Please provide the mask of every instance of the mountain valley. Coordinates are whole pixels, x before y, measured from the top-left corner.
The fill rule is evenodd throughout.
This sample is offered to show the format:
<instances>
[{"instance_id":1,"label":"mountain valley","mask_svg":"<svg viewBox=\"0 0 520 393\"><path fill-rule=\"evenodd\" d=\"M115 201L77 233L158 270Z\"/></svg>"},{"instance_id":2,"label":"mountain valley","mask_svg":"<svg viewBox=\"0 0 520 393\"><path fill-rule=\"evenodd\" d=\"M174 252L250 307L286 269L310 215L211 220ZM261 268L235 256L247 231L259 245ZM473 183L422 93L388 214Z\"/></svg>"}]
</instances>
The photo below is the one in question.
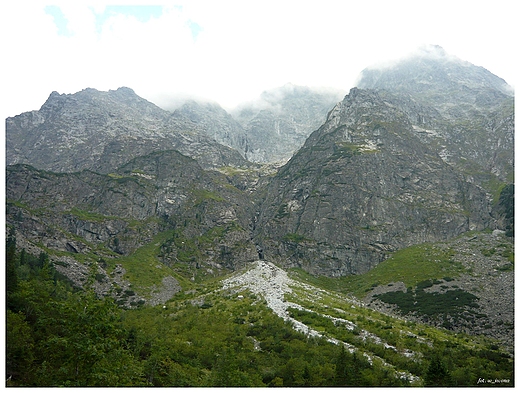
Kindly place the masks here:
<instances>
[{"instance_id":1,"label":"mountain valley","mask_svg":"<svg viewBox=\"0 0 520 393\"><path fill-rule=\"evenodd\" d=\"M486 70L447 54L441 47L429 46L414 56L390 66L366 69L349 93L289 85L264 92L260 98L229 113L215 103L188 101L171 111L163 110L125 87L105 92L89 88L73 94L52 93L40 109L6 119L6 222L8 289L8 376L14 385L53 386L381 386L476 386L482 377L487 385L513 386L514 344L514 92L506 82ZM101 338L92 330L87 339L100 342L121 358L106 359L103 350L80 347L83 363L77 364L70 358L43 359L46 349L58 352L78 323L74 314L114 331ZM51 316L68 329L54 330L43 322ZM69 302L91 306L94 314L83 313ZM69 339L79 348L78 334Z\"/></svg>"}]
</instances>

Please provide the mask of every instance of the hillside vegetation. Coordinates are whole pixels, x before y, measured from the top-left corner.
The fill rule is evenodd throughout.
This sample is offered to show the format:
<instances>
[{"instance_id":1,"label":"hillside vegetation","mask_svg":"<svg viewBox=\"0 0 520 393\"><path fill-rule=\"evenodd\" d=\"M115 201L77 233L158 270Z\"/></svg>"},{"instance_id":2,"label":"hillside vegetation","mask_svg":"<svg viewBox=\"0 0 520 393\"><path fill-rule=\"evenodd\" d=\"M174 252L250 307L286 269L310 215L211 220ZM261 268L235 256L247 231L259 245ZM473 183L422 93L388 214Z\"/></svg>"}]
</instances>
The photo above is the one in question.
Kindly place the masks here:
<instances>
[{"instance_id":1,"label":"hillside vegetation","mask_svg":"<svg viewBox=\"0 0 520 393\"><path fill-rule=\"evenodd\" d=\"M35 256L15 251L16 240L11 232L7 245L9 276L8 288L7 361L8 385L15 386L424 386L476 386L482 378L487 385L513 386L513 360L496 341L441 329L395 317L367 308L357 299L291 278L282 270L269 263L260 262L225 279L209 280L199 284L192 283L189 291L179 292L163 305L121 309L110 298L98 299L92 291L77 291L65 282L49 263L46 253Z\"/></svg>"}]
</instances>

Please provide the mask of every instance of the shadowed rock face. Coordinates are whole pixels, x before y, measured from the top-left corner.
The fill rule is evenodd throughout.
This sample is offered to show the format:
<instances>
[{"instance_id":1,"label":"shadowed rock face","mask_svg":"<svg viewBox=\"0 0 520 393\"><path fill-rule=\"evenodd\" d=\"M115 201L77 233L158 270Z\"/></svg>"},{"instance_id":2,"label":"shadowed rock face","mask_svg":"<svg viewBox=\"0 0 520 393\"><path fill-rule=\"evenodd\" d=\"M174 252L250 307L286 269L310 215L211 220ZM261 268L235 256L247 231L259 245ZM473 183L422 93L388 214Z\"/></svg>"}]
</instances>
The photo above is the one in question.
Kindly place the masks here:
<instances>
[{"instance_id":1,"label":"shadowed rock face","mask_svg":"<svg viewBox=\"0 0 520 393\"><path fill-rule=\"evenodd\" d=\"M374 91L353 89L348 96L331 111L325 124L310 136L303 148L279 172L267 187L265 200L260 209L255 233L258 243L262 243L267 258L274 257L290 265L299 265L312 272L335 276L365 272L385 258L387 252L417 243L447 239L469 230L485 228L491 222L485 192L467 181L440 158L438 154L415 135L414 128L406 115L396 107L386 102Z\"/></svg>"},{"instance_id":2,"label":"shadowed rock face","mask_svg":"<svg viewBox=\"0 0 520 393\"><path fill-rule=\"evenodd\" d=\"M205 172L197 162L175 151L154 153L134 159L110 175L99 174L88 170L70 174L59 174L43 171L24 165L8 166L6 198L8 202L7 221L13 223L23 238L54 250L86 254L93 252L101 257L113 258L111 251L125 256L151 241L153 237L161 231L174 230L177 235L190 239L209 233L217 233L212 239L200 247L197 263L202 266L218 265L223 268L233 269L257 258L256 250L250 242L248 228L251 205L246 195L226 182L222 174ZM172 245L162 253L165 264L177 261L179 252L186 252L180 243Z\"/></svg>"}]
</instances>

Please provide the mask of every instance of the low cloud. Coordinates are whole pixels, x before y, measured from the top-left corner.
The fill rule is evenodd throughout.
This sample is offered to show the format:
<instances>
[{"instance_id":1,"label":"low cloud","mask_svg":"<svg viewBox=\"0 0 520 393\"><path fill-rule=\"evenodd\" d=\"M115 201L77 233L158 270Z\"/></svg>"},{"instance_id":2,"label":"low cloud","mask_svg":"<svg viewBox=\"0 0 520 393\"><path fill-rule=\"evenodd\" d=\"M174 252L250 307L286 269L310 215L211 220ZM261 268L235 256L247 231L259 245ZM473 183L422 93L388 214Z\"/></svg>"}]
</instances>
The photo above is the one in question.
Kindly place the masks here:
<instances>
[{"instance_id":1,"label":"low cloud","mask_svg":"<svg viewBox=\"0 0 520 393\"><path fill-rule=\"evenodd\" d=\"M449 3L449 13L442 0L433 7L420 6L418 2L377 0L362 2L324 0L320 2L266 0L262 2L182 0L179 6L162 8L162 14L140 19L129 14L109 14L100 26L99 18L108 8L68 3L60 8L66 18L70 36L60 36L52 16L47 14L43 5L10 2L3 27L6 44L5 73L8 77L3 90L9 99L3 109L10 115L38 108L53 89L62 93L73 93L87 87L105 90L128 86L153 103L163 103L166 97L188 95L216 101L227 110L242 102L256 99L262 92L291 82L296 85L327 86L347 91L355 85L356 78L364 68L383 59L396 59L425 41L437 43L461 58L483 66L507 80L516 68L512 60L514 47L511 14L501 1L485 9L472 2L464 5Z\"/></svg>"}]
</instances>

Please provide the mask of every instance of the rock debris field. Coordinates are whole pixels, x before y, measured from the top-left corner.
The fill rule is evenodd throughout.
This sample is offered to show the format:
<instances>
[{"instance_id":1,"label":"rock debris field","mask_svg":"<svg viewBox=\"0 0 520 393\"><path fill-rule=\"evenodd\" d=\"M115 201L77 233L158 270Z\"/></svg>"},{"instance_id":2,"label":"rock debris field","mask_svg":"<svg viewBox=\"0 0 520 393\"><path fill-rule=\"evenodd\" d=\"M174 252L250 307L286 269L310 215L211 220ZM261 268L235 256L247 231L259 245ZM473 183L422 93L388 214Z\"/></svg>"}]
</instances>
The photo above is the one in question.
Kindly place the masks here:
<instances>
[{"instance_id":1,"label":"rock debris field","mask_svg":"<svg viewBox=\"0 0 520 393\"><path fill-rule=\"evenodd\" d=\"M284 294L293 292L289 285L303 285L289 278L286 272L269 262L263 261L258 261L253 264L254 267L242 274L226 279L223 283L225 289L230 289L236 287L249 290L256 295L261 295L266 301L268 307L272 309L274 313L285 320L289 320L294 323L295 329L312 336L321 335L316 331L311 329L302 323L290 317L287 308L292 307L301 309L302 307L294 303L285 301Z\"/></svg>"},{"instance_id":2,"label":"rock debris field","mask_svg":"<svg viewBox=\"0 0 520 393\"><path fill-rule=\"evenodd\" d=\"M292 280L285 271L277 267L272 263L261 260L252 264L252 268L241 274L238 274L223 281L223 290L236 290L237 292L246 289L256 295L260 295L266 302L268 307L272 309L275 314L287 321L291 322L295 330L299 331L310 336L322 336L322 334L299 321L293 318L289 315L288 308L294 308L311 312L298 304L284 300L285 294L293 293L291 287L300 287L306 289L308 293L312 293L317 294L324 291L315 287ZM360 336L383 345L388 348L396 348L384 342L377 336L369 332L362 330ZM321 314L320 315L330 318L335 322L340 322L344 325L346 329L352 330L357 326L350 321ZM353 345L345 343L333 338L327 338L327 340L337 345L342 344L352 353L355 349ZM413 381L419 378L409 373L399 372L402 378ZM411 357L418 355L410 351L405 349L403 355ZM368 361L372 364L373 355L364 354Z\"/></svg>"}]
</instances>

